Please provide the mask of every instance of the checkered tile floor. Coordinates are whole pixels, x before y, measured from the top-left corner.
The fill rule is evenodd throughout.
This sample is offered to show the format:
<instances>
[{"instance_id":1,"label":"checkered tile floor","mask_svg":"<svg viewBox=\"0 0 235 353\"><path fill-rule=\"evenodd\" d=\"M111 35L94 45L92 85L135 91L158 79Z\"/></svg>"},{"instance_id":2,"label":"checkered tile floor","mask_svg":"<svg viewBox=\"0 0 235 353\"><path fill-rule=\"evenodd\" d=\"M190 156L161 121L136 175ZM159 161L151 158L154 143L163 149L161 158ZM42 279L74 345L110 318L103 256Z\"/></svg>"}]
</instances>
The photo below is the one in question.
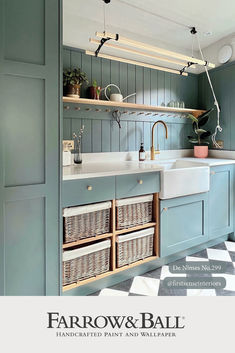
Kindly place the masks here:
<instances>
[{"instance_id":1,"label":"checkered tile floor","mask_svg":"<svg viewBox=\"0 0 235 353\"><path fill-rule=\"evenodd\" d=\"M190 274L172 274L169 270L169 266L165 266L144 274L125 281L111 287L103 289L91 295L100 296L235 296L235 242L226 241L217 245L189 256L184 259L187 261L207 261L212 264L214 260L225 262L225 267L226 269L222 275L221 273L215 274L207 274L206 277L224 277L226 280L226 287L223 289L175 289L163 287L163 281L165 277L190 277L194 275Z\"/></svg>"}]
</instances>

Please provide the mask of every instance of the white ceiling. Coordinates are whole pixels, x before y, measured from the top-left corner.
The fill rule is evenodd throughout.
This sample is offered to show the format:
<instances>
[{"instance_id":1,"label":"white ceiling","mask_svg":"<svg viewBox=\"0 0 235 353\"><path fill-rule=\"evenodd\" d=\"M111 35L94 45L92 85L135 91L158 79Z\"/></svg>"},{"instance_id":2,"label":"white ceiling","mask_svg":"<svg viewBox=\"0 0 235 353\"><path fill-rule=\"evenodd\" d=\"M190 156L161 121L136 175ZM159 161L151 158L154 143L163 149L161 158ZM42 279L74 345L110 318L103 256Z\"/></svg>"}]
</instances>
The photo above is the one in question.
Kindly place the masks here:
<instances>
[{"instance_id":1,"label":"white ceiling","mask_svg":"<svg viewBox=\"0 0 235 353\"><path fill-rule=\"evenodd\" d=\"M132 39L142 41L165 48L170 50L179 51L186 54L191 54L192 39L187 26L195 26L198 30L202 48L205 48L231 33L235 32L235 0L137 0L111 0L110 4L106 5L106 30L114 33L118 33ZM95 45L89 43L89 38L94 36L95 31L103 31L104 27L103 22L103 0L63 0L64 12L64 44L78 48L92 50L96 49ZM121 52L115 52L107 48L103 48L102 52L118 56L127 57L131 57ZM212 32L211 36L205 36L204 32ZM135 59L140 60L140 58L131 56ZM172 20L173 22L167 21L165 18ZM147 62L152 62L148 58Z\"/></svg>"}]
</instances>

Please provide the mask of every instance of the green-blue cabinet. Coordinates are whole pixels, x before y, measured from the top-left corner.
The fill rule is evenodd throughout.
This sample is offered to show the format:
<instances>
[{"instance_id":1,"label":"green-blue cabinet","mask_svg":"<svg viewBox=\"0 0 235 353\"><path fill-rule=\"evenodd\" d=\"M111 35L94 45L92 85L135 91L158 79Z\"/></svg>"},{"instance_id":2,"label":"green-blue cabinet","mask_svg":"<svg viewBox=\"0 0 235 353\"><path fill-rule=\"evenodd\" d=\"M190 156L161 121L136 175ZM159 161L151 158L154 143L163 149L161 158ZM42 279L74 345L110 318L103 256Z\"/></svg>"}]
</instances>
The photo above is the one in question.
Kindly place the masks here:
<instances>
[{"instance_id":1,"label":"green-blue cabinet","mask_svg":"<svg viewBox=\"0 0 235 353\"><path fill-rule=\"evenodd\" d=\"M210 184L209 199L209 240L233 232L233 174L233 165L225 165L223 166L218 166L211 168Z\"/></svg>"},{"instance_id":2,"label":"green-blue cabinet","mask_svg":"<svg viewBox=\"0 0 235 353\"><path fill-rule=\"evenodd\" d=\"M208 193L199 194L160 201L160 251L161 257L167 256L200 244L208 240Z\"/></svg>"},{"instance_id":3,"label":"green-blue cabinet","mask_svg":"<svg viewBox=\"0 0 235 353\"><path fill-rule=\"evenodd\" d=\"M60 295L60 211L60 155L59 151L60 111L61 102L59 93L60 85L60 62L59 57L61 41L60 30L61 1L53 0L0 0L0 295L14 296L27 295Z\"/></svg>"}]
</instances>

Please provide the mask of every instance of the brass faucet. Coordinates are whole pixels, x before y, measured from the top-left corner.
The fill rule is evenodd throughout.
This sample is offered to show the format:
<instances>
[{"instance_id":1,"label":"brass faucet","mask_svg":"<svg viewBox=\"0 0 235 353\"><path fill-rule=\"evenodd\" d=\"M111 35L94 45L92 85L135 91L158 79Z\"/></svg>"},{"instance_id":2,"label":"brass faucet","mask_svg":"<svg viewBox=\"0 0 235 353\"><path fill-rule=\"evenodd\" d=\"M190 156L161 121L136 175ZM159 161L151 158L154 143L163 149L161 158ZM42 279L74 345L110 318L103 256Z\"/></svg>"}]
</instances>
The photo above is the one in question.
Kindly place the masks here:
<instances>
[{"instance_id":1,"label":"brass faucet","mask_svg":"<svg viewBox=\"0 0 235 353\"><path fill-rule=\"evenodd\" d=\"M160 121L155 122L152 128L152 138L151 155L151 160L154 160L155 158L155 154L160 154L160 151L158 150L155 151L154 142L154 130L156 125L160 123L161 125L162 123L165 128L166 132L166 139L168 139L168 128L166 124L162 120L158 120Z\"/></svg>"}]
</instances>

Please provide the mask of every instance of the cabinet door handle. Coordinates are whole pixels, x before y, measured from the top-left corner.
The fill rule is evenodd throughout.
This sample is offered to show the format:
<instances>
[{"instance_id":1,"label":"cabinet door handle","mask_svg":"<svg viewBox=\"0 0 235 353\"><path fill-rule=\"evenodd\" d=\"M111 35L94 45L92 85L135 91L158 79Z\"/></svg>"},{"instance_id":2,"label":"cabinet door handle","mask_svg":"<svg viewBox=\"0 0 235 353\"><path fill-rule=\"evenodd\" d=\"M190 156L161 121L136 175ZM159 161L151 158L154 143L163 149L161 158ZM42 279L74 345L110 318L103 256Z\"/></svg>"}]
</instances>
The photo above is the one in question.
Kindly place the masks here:
<instances>
[{"instance_id":1,"label":"cabinet door handle","mask_svg":"<svg viewBox=\"0 0 235 353\"><path fill-rule=\"evenodd\" d=\"M138 184L142 185L143 184L143 180L138 180Z\"/></svg>"},{"instance_id":2,"label":"cabinet door handle","mask_svg":"<svg viewBox=\"0 0 235 353\"><path fill-rule=\"evenodd\" d=\"M87 190L89 191L92 191L93 187L92 189L92 186L87 186Z\"/></svg>"},{"instance_id":3,"label":"cabinet door handle","mask_svg":"<svg viewBox=\"0 0 235 353\"><path fill-rule=\"evenodd\" d=\"M163 211L168 211L168 208L166 206L164 209L163 207Z\"/></svg>"},{"instance_id":4,"label":"cabinet door handle","mask_svg":"<svg viewBox=\"0 0 235 353\"><path fill-rule=\"evenodd\" d=\"M214 175L216 174L215 171L210 171L212 172L209 174Z\"/></svg>"}]
</instances>

